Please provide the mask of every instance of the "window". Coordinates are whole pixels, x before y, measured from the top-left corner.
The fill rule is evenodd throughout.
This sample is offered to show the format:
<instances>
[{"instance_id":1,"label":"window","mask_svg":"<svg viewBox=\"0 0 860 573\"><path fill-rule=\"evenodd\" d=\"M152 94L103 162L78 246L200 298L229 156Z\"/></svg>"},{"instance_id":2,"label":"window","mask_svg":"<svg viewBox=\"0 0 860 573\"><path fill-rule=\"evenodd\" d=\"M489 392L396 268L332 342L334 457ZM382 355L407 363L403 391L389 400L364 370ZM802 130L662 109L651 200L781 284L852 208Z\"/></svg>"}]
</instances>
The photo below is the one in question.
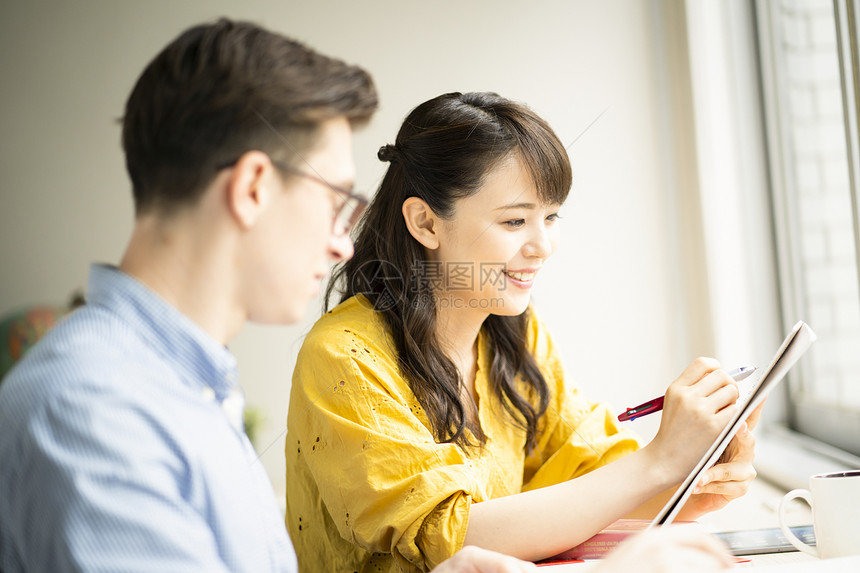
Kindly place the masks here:
<instances>
[{"instance_id":1,"label":"window","mask_svg":"<svg viewBox=\"0 0 860 573\"><path fill-rule=\"evenodd\" d=\"M788 385L788 424L790 428L860 456L860 289L858 203L860 183L856 94L858 61L857 12L860 7L850 0L777 0L756 2L756 10L775 234L779 265L779 283L784 330L801 318L811 325L820 338L791 374Z\"/></svg>"}]
</instances>

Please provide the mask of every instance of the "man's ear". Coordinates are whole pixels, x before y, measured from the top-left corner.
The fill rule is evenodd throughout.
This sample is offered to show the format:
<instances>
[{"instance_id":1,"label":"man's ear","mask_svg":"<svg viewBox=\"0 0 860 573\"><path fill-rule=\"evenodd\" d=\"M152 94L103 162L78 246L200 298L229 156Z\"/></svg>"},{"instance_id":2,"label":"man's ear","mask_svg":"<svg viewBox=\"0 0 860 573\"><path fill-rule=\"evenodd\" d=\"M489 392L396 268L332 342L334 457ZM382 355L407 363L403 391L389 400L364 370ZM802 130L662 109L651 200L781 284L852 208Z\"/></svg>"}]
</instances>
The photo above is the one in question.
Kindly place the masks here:
<instances>
[{"instance_id":1,"label":"man's ear","mask_svg":"<svg viewBox=\"0 0 860 573\"><path fill-rule=\"evenodd\" d=\"M425 201L417 197L409 197L404 202L402 206L402 213L409 233L420 243L427 249L436 250L439 246L439 238L437 233L439 224L439 219Z\"/></svg>"},{"instance_id":2,"label":"man's ear","mask_svg":"<svg viewBox=\"0 0 860 573\"><path fill-rule=\"evenodd\" d=\"M276 190L275 185L275 169L268 155L259 151L248 151L241 156L234 166L230 177L227 183L226 196L228 210L243 228L249 228L253 226L265 210Z\"/></svg>"}]
</instances>

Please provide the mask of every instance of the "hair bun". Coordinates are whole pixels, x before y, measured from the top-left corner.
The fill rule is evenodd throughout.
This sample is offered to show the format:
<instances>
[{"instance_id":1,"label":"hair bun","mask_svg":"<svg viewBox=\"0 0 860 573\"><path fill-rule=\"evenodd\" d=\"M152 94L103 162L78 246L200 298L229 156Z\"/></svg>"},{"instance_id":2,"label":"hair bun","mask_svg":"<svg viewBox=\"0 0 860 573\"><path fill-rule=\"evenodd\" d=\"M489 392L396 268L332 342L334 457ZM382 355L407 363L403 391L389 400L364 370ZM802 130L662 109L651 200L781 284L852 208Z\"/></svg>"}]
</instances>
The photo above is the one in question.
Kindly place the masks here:
<instances>
[{"instance_id":1,"label":"hair bun","mask_svg":"<svg viewBox=\"0 0 860 573\"><path fill-rule=\"evenodd\" d=\"M397 160L398 154L398 150L395 145L387 144L380 147L377 154L379 160L387 162L393 162Z\"/></svg>"}]
</instances>

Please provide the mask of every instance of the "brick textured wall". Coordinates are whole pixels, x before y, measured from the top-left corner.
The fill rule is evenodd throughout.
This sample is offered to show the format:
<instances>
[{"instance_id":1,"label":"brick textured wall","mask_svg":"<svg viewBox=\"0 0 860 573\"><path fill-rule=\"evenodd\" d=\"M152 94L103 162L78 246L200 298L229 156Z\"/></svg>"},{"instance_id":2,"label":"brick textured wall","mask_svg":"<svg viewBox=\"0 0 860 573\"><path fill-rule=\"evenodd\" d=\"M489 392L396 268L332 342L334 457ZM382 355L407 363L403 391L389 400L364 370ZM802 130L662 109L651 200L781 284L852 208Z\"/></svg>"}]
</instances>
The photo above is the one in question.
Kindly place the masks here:
<instances>
[{"instance_id":1,"label":"brick textured wall","mask_svg":"<svg viewBox=\"0 0 860 573\"><path fill-rule=\"evenodd\" d=\"M795 196L789 198L793 203L797 219L792 232L795 250L794 257L799 264L801 280L800 290L805 308L801 315L820 336L808 358L812 379L805 390L813 392L819 400L860 408L860 300L850 191L833 5L830 0L781 0L778 12L780 45L776 51L777 65L781 81L784 132L789 140L789 177L793 178Z\"/></svg>"}]
</instances>

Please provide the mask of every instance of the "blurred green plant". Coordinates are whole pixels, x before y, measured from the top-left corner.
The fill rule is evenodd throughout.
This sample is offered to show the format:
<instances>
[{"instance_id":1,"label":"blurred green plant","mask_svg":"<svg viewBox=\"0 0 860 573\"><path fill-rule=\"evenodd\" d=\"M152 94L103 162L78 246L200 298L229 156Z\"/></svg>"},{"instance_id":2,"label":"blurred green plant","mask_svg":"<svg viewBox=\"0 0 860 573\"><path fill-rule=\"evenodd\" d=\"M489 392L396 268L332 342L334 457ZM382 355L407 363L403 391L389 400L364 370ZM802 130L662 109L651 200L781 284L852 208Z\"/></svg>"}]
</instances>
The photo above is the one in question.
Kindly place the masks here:
<instances>
[{"instance_id":1,"label":"blurred green plant","mask_svg":"<svg viewBox=\"0 0 860 573\"><path fill-rule=\"evenodd\" d=\"M244 424L246 434L254 447L257 448L256 440L258 436L258 434L265 422L265 416L262 409L251 406L246 406L244 413Z\"/></svg>"},{"instance_id":2,"label":"blurred green plant","mask_svg":"<svg viewBox=\"0 0 860 573\"><path fill-rule=\"evenodd\" d=\"M37 343L50 329L70 312L85 303L83 295L79 290L71 295L69 302L66 306L52 305L35 305L23 308L0 317L0 381L29 349Z\"/></svg>"}]
</instances>

